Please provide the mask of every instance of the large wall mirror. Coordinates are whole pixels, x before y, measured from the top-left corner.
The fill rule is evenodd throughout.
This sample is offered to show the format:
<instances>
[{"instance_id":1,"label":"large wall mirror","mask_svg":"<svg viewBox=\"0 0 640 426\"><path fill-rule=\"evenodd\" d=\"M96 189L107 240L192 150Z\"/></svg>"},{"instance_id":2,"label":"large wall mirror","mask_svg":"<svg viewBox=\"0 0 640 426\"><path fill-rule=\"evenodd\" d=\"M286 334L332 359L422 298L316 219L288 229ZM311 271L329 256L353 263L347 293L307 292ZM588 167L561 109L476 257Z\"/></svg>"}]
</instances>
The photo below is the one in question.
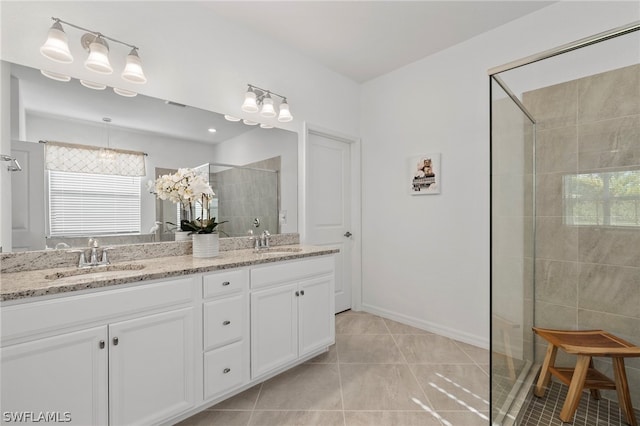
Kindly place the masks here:
<instances>
[{"instance_id":1,"label":"large wall mirror","mask_svg":"<svg viewBox=\"0 0 640 426\"><path fill-rule=\"evenodd\" d=\"M265 228L274 234L297 232L298 136L295 132L230 121L220 114L143 95L132 97L121 96L109 87L103 90L88 88L92 84L74 79L64 82L46 77L37 69L11 64L11 120L12 154L23 165L23 171L12 173L12 250L5 246L4 251L18 251L85 246L89 237L101 238L101 244L121 244L170 240L172 228L168 223L176 206L159 201L147 188L147 182L162 174L181 168L203 167L209 171L212 186L223 195L217 200L219 213L232 211L228 223L221 227L221 237L246 235L250 229L260 232ZM59 220L51 214L50 172L46 170L44 158L46 144L39 141L50 141L141 152L145 152L145 176L140 176L139 219L138 232L83 231L81 227L67 226L63 232L52 232L52 221ZM266 175L275 177L275 183L267 185L254 169L273 171ZM265 212L261 199L270 199L269 212ZM103 181L88 185L84 192L101 186ZM260 219L261 227L254 228L255 218Z\"/></svg>"}]
</instances>

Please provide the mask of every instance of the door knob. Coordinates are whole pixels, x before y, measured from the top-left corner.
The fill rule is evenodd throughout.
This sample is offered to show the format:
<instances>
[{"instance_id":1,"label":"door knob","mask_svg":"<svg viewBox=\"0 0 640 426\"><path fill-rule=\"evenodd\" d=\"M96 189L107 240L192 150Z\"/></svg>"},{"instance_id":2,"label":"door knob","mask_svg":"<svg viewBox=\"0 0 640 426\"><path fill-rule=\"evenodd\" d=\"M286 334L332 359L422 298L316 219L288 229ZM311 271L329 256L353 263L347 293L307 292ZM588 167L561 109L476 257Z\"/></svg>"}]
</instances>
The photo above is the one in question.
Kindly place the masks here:
<instances>
[{"instance_id":1,"label":"door knob","mask_svg":"<svg viewBox=\"0 0 640 426\"><path fill-rule=\"evenodd\" d=\"M348 238L352 236L353 234L348 231L343 235Z\"/></svg>"}]
</instances>

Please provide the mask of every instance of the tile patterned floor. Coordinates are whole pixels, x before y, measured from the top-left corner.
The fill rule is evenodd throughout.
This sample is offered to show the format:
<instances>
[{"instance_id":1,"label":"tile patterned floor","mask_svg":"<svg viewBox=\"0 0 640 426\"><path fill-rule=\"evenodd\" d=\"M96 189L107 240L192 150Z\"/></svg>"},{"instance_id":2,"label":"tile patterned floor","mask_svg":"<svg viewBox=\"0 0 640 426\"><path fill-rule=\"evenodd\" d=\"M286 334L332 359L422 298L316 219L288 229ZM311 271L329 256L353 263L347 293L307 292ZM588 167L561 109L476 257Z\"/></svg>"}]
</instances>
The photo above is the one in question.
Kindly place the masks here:
<instances>
[{"instance_id":1,"label":"tile patterned floor","mask_svg":"<svg viewBox=\"0 0 640 426\"><path fill-rule=\"evenodd\" d=\"M552 382L544 398L532 397L531 403L524 409L526 410L522 418L522 426L564 426L563 422L558 418L559 414L562 409L567 393L568 387L562 384L556 382ZM599 400L592 399L588 392L584 392L581 399L573 421L573 426L622 426L626 424L617 402L602 398ZM635 409L636 418L640 419L640 410Z\"/></svg>"},{"instance_id":2,"label":"tile patterned floor","mask_svg":"<svg viewBox=\"0 0 640 426\"><path fill-rule=\"evenodd\" d=\"M489 352L485 350L370 314L347 311L336 316L336 343L328 352L271 379L181 422L179 426L244 425L283 426L287 425L388 426L396 425L415 426L472 426L489 424Z\"/></svg>"}]
</instances>

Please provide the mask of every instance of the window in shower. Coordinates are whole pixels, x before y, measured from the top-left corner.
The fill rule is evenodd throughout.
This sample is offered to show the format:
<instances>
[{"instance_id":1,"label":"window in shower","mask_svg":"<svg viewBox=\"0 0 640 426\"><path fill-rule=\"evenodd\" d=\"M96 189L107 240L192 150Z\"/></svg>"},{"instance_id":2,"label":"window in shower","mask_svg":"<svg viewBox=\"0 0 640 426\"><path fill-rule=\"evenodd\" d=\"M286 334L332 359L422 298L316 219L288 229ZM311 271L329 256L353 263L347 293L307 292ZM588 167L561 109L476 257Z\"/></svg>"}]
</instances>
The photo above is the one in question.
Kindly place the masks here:
<instances>
[{"instance_id":1,"label":"window in shower","mask_svg":"<svg viewBox=\"0 0 640 426\"><path fill-rule=\"evenodd\" d=\"M566 225L589 226L640 227L640 170L626 170L624 171L589 173L565 175L563 179L564 220Z\"/></svg>"}]
</instances>

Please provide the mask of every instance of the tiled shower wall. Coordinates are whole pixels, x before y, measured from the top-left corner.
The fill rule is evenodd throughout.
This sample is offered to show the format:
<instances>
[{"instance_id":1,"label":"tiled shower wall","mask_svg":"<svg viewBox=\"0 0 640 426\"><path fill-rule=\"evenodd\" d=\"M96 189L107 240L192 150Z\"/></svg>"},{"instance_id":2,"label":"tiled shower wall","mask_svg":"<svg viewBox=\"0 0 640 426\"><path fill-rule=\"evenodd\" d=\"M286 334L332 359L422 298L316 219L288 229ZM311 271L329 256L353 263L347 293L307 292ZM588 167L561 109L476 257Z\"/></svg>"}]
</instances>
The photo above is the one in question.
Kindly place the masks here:
<instances>
[{"instance_id":1,"label":"tiled shower wall","mask_svg":"<svg viewBox=\"0 0 640 426\"><path fill-rule=\"evenodd\" d=\"M536 179L535 324L541 327L567 329L605 329L640 346L640 227L617 227L598 225L570 225L564 216L563 177L576 174L640 169L640 65L635 65L528 92L523 95L523 103L536 119ZM628 358L626 362L633 407L640 407L640 358ZM596 367L613 378L611 363L601 357L596 362ZM545 353L546 343L536 339L536 361L541 362ZM557 361L572 366L574 359L564 355ZM615 392L606 392L605 397L616 400Z\"/></svg>"},{"instance_id":2,"label":"tiled shower wall","mask_svg":"<svg viewBox=\"0 0 640 426\"><path fill-rule=\"evenodd\" d=\"M253 230L256 235L267 229L272 234L279 234L279 225L278 214L280 202L279 185L281 160L279 156L258 162L249 164L245 166L273 171L259 171L250 169L234 168L210 174L210 181L219 201L219 221L229 221L220 227L231 237L247 236L248 230ZM256 228L253 224L255 218L259 218L260 226Z\"/></svg>"}]
</instances>

